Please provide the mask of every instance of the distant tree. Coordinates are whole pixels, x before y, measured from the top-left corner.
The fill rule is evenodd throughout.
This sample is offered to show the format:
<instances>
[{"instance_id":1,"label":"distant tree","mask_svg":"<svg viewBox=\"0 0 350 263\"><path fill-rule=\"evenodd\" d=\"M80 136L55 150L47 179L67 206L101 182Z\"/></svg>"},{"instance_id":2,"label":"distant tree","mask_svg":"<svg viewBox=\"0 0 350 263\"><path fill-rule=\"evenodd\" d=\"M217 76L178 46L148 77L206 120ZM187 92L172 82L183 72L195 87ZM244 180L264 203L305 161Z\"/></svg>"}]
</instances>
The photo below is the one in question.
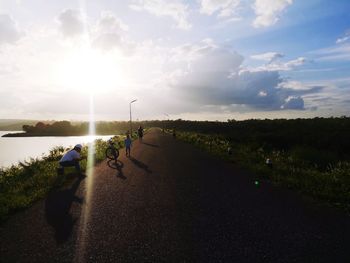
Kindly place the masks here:
<instances>
[{"instance_id":1,"label":"distant tree","mask_svg":"<svg viewBox=\"0 0 350 263\"><path fill-rule=\"evenodd\" d=\"M22 128L23 131L27 133L29 133L33 132L34 128L33 126L29 125L23 125Z\"/></svg>"},{"instance_id":2,"label":"distant tree","mask_svg":"<svg viewBox=\"0 0 350 263\"><path fill-rule=\"evenodd\" d=\"M68 134L73 132L74 134L74 129L70 122L68 121L57 121L59 122L55 122L51 125L50 130L53 133Z\"/></svg>"},{"instance_id":3,"label":"distant tree","mask_svg":"<svg viewBox=\"0 0 350 263\"><path fill-rule=\"evenodd\" d=\"M43 122L39 122L35 125L35 129L38 131L41 131L45 129L46 127L46 126Z\"/></svg>"}]
</instances>

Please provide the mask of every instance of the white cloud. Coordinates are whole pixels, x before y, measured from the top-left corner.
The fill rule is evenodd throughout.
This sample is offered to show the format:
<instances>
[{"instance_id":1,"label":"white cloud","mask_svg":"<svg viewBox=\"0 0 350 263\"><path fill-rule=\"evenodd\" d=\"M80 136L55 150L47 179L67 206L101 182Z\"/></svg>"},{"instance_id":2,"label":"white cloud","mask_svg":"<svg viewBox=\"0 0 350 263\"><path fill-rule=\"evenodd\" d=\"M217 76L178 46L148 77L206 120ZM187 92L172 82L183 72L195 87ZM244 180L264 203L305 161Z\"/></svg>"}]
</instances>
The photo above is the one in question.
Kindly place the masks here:
<instances>
[{"instance_id":1,"label":"white cloud","mask_svg":"<svg viewBox=\"0 0 350 263\"><path fill-rule=\"evenodd\" d=\"M213 13L218 12L218 16L221 17L230 17L237 14L238 9L241 1L239 0L199 0L200 4L200 13L208 15L212 15Z\"/></svg>"},{"instance_id":2,"label":"white cloud","mask_svg":"<svg viewBox=\"0 0 350 263\"><path fill-rule=\"evenodd\" d=\"M336 44L341 44L347 42L349 39L350 41L350 30L348 30L344 35L344 36L339 38L336 40Z\"/></svg>"},{"instance_id":3,"label":"white cloud","mask_svg":"<svg viewBox=\"0 0 350 263\"><path fill-rule=\"evenodd\" d=\"M78 36L84 33L84 18L80 11L79 10L67 9L66 9L61 12L57 18L57 21L60 25L60 29L63 35L68 38Z\"/></svg>"},{"instance_id":4,"label":"white cloud","mask_svg":"<svg viewBox=\"0 0 350 263\"><path fill-rule=\"evenodd\" d=\"M348 115L349 111L350 93L350 78L332 78L334 79L323 80L316 82L309 82L306 86L318 85L323 87L321 91L317 93L313 94L309 94L303 97L305 101L311 107L317 107L318 111L331 111L333 116L334 114L341 115Z\"/></svg>"},{"instance_id":5,"label":"white cloud","mask_svg":"<svg viewBox=\"0 0 350 263\"><path fill-rule=\"evenodd\" d=\"M97 24L93 33L94 35L93 46L105 50L111 50L117 47L122 48L125 41L123 38L123 34L128 31L128 26L125 24L112 13L110 12L103 12Z\"/></svg>"},{"instance_id":6,"label":"white cloud","mask_svg":"<svg viewBox=\"0 0 350 263\"><path fill-rule=\"evenodd\" d=\"M184 4L181 0L168 1L164 0L137 0L128 6L132 9L136 11L146 11L152 14L160 17L163 16L169 16L177 22L177 28L187 30L191 29L191 25L188 21L188 15L189 11L188 6Z\"/></svg>"},{"instance_id":7,"label":"white cloud","mask_svg":"<svg viewBox=\"0 0 350 263\"><path fill-rule=\"evenodd\" d=\"M287 7L293 3L293 0L255 0L255 3L253 4L253 8L255 12L256 16L255 20L253 22L253 26L257 28L262 27L267 27L273 25L278 21L281 14Z\"/></svg>"},{"instance_id":8,"label":"white cloud","mask_svg":"<svg viewBox=\"0 0 350 263\"><path fill-rule=\"evenodd\" d=\"M284 55L280 53L276 52L268 52L266 53L254 55L251 56L252 59L267 61L269 63L273 62L274 61L283 57L284 57Z\"/></svg>"},{"instance_id":9,"label":"white cloud","mask_svg":"<svg viewBox=\"0 0 350 263\"><path fill-rule=\"evenodd\" d=\"M275 59L280 58L280 56L278 53L276 56L270 55L270 56L263 54L261 55L256 55L251 57L253 58L268 61L268 63L264 65L256 67L249 67L245 69L242 69L242 71L246 71L246 70L255 72L264 71L289 71L294 69L297 67L304 65L307 61L307 59L303 57L300 57L296 59L285 62L280 61Z\"/></svg>"},{"instance_id":10,"label":"white cloud","mask_svg":"<svg viewBox=\"0 0 350 263\"><path fill-rule=\"evenodd\" d=\"M344 42L343 44L339 45L332 46L330 47L312 51L310 54L316 55L318 56L314 59L320 61L349 61L350 59L350 43L346 43Z\"/></svg>"},{"instance_id":11,"label":"white cloud","mask_svg":"<svg viewBox=\"0 0 350 263\"><path fill-rule=\"evenodd\" d=\"M266 91L260 91L258 94L258 96L264 97L268 95Z\"/></svg>"},{"instance_id":12,"label":"white cloud","mask_svg":"<svg viewBox=\"0 0 350 263\"><path fill-rule=\"evenodd\" d=\"M313 85L307 85L299 81L293 81L291 80L287 82L283 82L278 86L281 88L296 90L308 90L313 88L315 86Z\"/></svg>"},{"instance_id":13,"label":"white cloud","mask_svg":"<svg viewBox=\"0 0 350 263\"><path fill-rule=\"evenodd\" d=\"M341 38L340 38L336 40L336 44L344 43L345 42L349 40L350 38L350 36L346 36Z\"/></svg>"},{"instance_id":14,"label":"white cloud","mask_svg":"<svg viewBox=\"0 0 350 263\"><path fill-rule=\"evenodd\" d=\"M23 34L19 29L17 23L10 15L6 14L0 14L0 45L5 44L12 44L16 42L20 39Z\"/></svg>"},{"instance_id":15,"label":"white cloud","mask_svg":"<svg viewBox=\"0 0 350 263\"><path fill-rule=\"evenodd\" d=\"M295 67L300 66L306 63L306 61L307 61L305 57L299 57L299 58L286 62L285 65L286 70L293 69Z\"/></svg>"},{"instance_id":16,"label":"white cloud","mask_svg":"<svg viewBox=\"0 0 350 263\"><path fill-rule=\"evenodd\" d=\"M100 20L98 22L98 30L99 30L104 33L118 33L126 31L128 31L128 26L115 16L112 12L106 11L104 12L102 12Z\"/></svg>"}]
</instances>

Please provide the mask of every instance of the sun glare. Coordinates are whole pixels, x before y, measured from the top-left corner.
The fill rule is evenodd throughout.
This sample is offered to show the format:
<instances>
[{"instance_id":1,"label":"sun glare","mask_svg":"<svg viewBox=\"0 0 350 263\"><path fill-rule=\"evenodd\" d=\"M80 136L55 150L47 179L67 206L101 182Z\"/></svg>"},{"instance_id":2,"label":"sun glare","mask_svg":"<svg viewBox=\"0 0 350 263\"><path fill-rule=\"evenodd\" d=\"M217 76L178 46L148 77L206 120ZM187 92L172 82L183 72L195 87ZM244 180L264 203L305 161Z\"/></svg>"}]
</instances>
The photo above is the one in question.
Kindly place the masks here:
<instances>
[{"instance_id":1,"label":"sun glare","mask_svg":"<svg viewBox=\"0 0 350 263\"><path fill-rule=\"evenodd\" d=\"M66 88L68 88L73 91L92 94L110 91L123 84L122 74L119 60L116 56L112 56L90 48L85 48L75 52L66 57L62 63L59 70L59 82Z\"/></svg>"}]
</instances>

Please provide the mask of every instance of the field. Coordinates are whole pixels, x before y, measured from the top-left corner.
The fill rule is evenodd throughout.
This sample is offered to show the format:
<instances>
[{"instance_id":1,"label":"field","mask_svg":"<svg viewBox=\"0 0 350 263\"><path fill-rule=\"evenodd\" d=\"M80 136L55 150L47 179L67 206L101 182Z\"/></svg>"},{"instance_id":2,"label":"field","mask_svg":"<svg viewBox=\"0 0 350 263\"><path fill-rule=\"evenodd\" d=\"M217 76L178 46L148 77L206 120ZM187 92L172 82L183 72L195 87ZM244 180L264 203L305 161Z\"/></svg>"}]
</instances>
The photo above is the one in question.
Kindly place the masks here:
<instances>
[{"instance_id":1,"label":"field","mask_svg":"<svg viewBox=\"0 0 350 263\"><path fill-rule=\"evenodd\" d=\"M316 119L284 120L253 120L240 122L232 121L227 123L211 122L180 122L176 126L176 133L178 138L195 145L220 157L236 163L256 174L256 180L270 180L276 183L299 191L315 198L343 208L349 211L350 191L350 140L348 134L350 134L350 118L317 118ZM271 160L271 165L266 164L267 159Z\"/></svg>"}]
</instances>

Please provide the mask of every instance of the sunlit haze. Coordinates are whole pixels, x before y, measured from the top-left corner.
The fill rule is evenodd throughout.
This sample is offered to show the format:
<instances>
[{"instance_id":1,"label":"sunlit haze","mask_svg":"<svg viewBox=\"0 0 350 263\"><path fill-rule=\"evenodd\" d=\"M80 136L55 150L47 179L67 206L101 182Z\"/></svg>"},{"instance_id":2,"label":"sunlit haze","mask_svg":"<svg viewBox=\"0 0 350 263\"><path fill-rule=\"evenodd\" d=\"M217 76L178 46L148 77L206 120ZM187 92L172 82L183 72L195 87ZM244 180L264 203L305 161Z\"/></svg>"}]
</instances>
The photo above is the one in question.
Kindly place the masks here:
<instances>
[{"instance_id":1,"label":"sunlit haze","mask_svg":"<svg viewBox=\"0 0 350 263\"><path fill-rule=\"evenodd\" d=\"M81 1L0 0L0 119L10 118L23 119L89 120L90 94L94 96L95 120L128 120L129 101L137 99L133 106L133 119L176 119L217 120L259 118L288 118L350 115L350 1L310 0L305 1L289 0L196 0L192 1L176 0Z\"/></svg>"}]
</instances>

